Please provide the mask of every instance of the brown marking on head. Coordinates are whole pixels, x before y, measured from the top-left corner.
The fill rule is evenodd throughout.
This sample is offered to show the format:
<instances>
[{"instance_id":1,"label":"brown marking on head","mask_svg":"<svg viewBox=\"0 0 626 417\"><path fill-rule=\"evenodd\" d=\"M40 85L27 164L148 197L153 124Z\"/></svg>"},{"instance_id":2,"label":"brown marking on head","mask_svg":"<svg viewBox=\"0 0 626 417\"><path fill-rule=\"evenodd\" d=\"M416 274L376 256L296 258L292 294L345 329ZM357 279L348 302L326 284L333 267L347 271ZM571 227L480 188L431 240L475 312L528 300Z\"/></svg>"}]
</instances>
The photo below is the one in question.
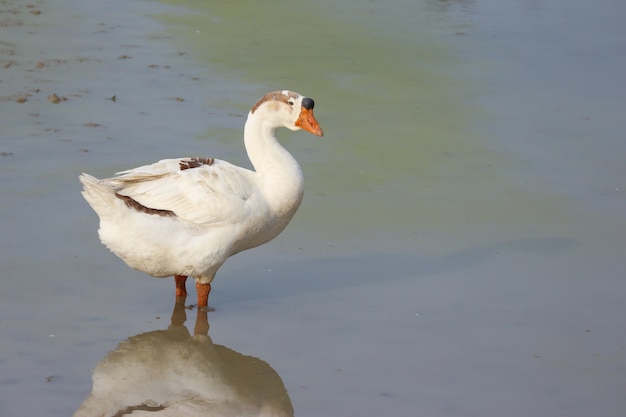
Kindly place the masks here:
<instances>
[{"instance_id":1,"label":"brown marking on head","mask_svg":"<svg viewBox=\"0 0 626 417\"><path fill-rule=\"evenodd\" d=\"M177 216L173 211L167 210L156 209L150 208L145 206L128 196L121 195L116 192L115 196L123 200L127 207L134 209L140 212L152 215L169 216Z\"/></svg>"},{"instance_id":2,"label":"brown marking on head","mask_svg":"<svg viewBox=\"0 0 626 417\"><path fill-rule=\"evenodd\" d=\"M268 101L279 101L284 103L288 103L289 99L296 99L299 95L295 93L287 90L283 90L281 91L277 91L271 92L266 94L258 100L256 104L251 108L251 113L253 113L264 103Z\"/></svg>"},{"instance_id":3,"label":"brown marking on head","mask_svg":"<svg viewBox=\"0 0 626 417\"><path fill-rule=\"evenodd\" d=\"M179 161L179 167L181 171L188 169L197 168L204 165L212 165L214 162L214 158L194 157Z\"/></svg>"}]
</instances>

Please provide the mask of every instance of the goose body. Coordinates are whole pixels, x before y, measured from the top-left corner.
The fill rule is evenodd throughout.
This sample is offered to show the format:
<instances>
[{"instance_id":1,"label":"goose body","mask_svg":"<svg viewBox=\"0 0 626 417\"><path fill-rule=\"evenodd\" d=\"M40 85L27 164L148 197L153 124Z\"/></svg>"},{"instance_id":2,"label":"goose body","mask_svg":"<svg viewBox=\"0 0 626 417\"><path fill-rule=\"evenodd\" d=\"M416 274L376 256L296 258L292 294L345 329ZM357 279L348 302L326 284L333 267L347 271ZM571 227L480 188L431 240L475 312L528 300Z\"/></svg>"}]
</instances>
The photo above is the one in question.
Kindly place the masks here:
<instances>
[{"instance_id":1,"label":"goose body","mask_svg":"<svg viewBox=\"0 0 626 417\"><path fill-rule=\"evenodd\" d=\"M173 158L121 172L110 178L98 179L87 174L79 176L85 190L81 193L100 218L99 238L106 246L131 267L155 277L176 276L177 295L186 295L185 282L187 276L195 277L198 293L198 306L206 306L211 282L220 266L232 255L270 241L284 229L299 207L303 194L303 174L296 160L276 139L275 130L280 127L296 130L303 129L317 136L324 135L313 114L314 101L299 94L285 90L266 94L250 109L244 130L244 143L254 171L212 158Z\"/></svg>"}]
</instances>

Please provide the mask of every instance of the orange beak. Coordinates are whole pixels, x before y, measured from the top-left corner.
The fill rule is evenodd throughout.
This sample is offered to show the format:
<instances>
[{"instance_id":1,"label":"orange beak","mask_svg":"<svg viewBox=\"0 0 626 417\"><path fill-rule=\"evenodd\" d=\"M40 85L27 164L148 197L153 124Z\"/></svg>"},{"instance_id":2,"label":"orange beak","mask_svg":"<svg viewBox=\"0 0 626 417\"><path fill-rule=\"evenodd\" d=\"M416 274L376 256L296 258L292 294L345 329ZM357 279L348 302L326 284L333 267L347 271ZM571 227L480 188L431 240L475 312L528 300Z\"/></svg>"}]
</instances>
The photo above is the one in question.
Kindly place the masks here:
<instances>
[{"instance_id":1,"label":"orange beak","mask_svg":"<svg viewBox=\"0 0 626 417\"><path fill-rule=\"evenodd\" d=\"M323 136L323 132L317 121L314 116L312 109L307 109L303 107L301 110L299 117L295 123L295 125L317 136Z\"/></svg>"}]
</instances>

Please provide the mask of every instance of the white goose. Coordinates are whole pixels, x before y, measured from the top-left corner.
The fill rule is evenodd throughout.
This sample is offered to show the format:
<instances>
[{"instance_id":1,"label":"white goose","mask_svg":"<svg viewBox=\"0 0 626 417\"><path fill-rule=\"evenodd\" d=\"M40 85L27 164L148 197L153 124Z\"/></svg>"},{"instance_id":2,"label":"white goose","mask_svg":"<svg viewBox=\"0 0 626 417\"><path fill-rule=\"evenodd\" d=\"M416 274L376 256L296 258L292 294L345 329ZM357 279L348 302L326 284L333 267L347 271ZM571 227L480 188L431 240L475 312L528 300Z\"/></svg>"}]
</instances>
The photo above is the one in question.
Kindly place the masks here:
<instances>
[{"instance_id":1,"label":"white goose","mask_svg":"<svg viewBox=\"0 0 626 417\"><path fill-rule=\"evenodd\" d=\"M183 158L162 160L156 163L117 173L114 177L100 180L87 174L79 176L85 190L81 193L100 218L99 237L106 246L131 267L155 277L175 276L177 296L186 296L185 282L188 276L195 277L199 307L206 307L213 280L217 271L228 257L272 240L285 228L299 207L303 194L303 177L301 169L294 157L275 138L275 130L280 127L296 130L303 129L317 136L323 136L323 132L313 114L314 101L297 93L285 90L267 93L250 109L244 130L244 144L254 171L212 158Z\"/></svg>"}]
</instances>

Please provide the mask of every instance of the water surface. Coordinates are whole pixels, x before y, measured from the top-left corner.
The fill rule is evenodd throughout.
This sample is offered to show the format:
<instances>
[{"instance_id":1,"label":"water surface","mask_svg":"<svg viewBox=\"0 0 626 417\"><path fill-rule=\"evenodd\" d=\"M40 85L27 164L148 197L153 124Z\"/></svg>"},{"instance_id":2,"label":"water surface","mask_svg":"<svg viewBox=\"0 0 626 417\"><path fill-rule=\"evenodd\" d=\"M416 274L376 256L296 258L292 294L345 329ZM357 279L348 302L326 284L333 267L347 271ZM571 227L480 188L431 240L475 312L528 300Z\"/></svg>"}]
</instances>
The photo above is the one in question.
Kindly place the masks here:
<instances>
[{"instance_id":1,"label":"water surface","mask_svg":"<svg viewBox=\"0 0 626 417\"><path fill-rule=\"evenodd\" d=\"M335 4L331 2L203 2L62 2L7 3L1 32L0 145L2 243L0 293L0 415L71 415L92 391L92 373L126 339L140 341L173 330L179 337L192 338L195 312L189 312L185 330L172 321L173 282L150 278L129 269L97 241L95 215L80 197L77 175L84 170L98 176L168 157L192 155L213 156L246 165L240 133L248 108L266 91L289 88L314 97L324 139L286 131L280 135L303 166L307 188L304 203L288 229L272 243L234 258L219 271L211 298L210 328L203 355L215 349L265 363L280 380L297 415L552 416L623 415L626 343L623 327L625 217L623 87L625 10L619 1L580 2L403 1ZM55 105L46 99L52 92L68 99ZM145 398L149 407L164 399Z\"/></svg>"}]
</instances>

